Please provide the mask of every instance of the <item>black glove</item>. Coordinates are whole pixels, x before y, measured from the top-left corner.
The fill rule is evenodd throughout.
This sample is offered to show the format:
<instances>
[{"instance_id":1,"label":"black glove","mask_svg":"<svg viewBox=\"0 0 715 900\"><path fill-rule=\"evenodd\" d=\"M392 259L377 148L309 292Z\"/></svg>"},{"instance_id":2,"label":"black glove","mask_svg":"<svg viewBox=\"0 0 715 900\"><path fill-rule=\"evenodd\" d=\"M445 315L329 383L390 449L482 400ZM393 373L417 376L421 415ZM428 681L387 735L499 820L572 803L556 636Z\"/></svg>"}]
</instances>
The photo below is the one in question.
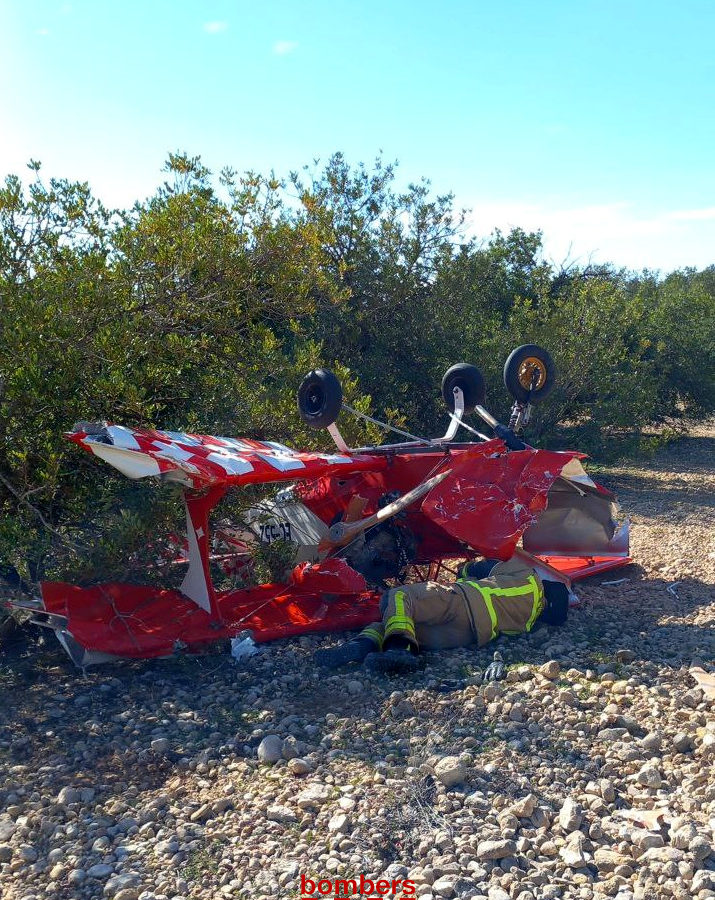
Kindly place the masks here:
<instances>
[{"instance_id":1,"label":"black glove","mask_svg":"<svg viewBox=\"0 0 715 900\"><path fill-rule=\"evenodd\" d=\"M497 681L503 679L506 673L505 666L502 655L499 651L495 651L493 659L485 671L483 678L484 681Z\"/></svg>"}]
</instances>

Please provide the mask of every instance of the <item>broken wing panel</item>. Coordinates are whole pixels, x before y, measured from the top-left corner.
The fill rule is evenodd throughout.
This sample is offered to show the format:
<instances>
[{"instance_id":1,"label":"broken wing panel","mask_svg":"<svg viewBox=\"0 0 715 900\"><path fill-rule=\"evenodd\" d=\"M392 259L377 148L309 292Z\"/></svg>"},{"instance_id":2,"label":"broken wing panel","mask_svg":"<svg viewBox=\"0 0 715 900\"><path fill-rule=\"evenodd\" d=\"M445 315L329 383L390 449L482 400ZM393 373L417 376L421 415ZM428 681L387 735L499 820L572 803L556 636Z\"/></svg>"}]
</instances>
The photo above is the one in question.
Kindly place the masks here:
<instances>
[{"instance_id":1,"label":"broken wing panel","mask_svg":"<svg viewBox=\"0 0 715 900\"><path fill-rule=\"evenodd\" d=\"M107 462L130 478L156 477L180 482L188 488L201 489L214 485L234 485L312 479L331 474L376 470L386 467L384 458L362 455L328 454L294 451L279 443L153 430L132 429L111 425L91 427L84 423L77 430L66 435L68 439Z\"/></svg>"},{"instance_id":2,"label":"broken wing panel","mask_svg":"<svg viewBox=\"0 0 715 900\"><path fill-rule=\"evenodd\" d=\"M176 591L126 584L112 583L83 588L63 583L46 582L41 586L45 613L52 621L51 625L77 665L84 666L111 658L140 658L165 657L184 650L195 651L249 629L257 642L315 632L361 628L379 618L379 593L365 590L364 580L339 559L326 569L299 572L290 585L268 584L250 589L219 593L216 597L218 620Z\"/></svg>"},{"instance_id":3,"label":"broken wing panel","mask_svg":"<svg viewBox=\"0 0 715 900\"><path fill-rule=\"evenodd\" d=\"M562 556L566 557L593 556L618 556L627 557L629 552L629 531L628 522L620 526L616 519L618 507L611 494L588 478L578 460L574 460L562 470L562 476L555 481L548 493L546 509L540 515L537 522L526 531L523 538L523 546L526 551L541 556Z\"/></svg>"},{"instance_id":4,"label":"broken wing panel","mask_svg":"<svg viewBox=\"0 0 715 900\"><path fill-rule=\"evenodd\" d=\"M528 449L482 457L466 454L457 459L448 478L429 493L421 509L445 531L486 556L507 559L512 555L522 534L535 523L545 507L549 490L565 466L580 454Z\"/></svg>"}]
</instances>

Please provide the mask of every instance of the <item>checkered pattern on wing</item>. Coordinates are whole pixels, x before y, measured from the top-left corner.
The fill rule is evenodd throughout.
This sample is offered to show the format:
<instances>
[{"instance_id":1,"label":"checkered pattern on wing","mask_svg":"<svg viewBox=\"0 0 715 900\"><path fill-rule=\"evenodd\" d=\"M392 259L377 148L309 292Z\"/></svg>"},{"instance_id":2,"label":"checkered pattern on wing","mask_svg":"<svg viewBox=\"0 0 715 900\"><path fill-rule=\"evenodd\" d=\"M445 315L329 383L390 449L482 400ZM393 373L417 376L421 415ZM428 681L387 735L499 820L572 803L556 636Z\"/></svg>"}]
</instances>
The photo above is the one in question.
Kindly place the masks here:
<instances>
[{"instance_id":1,"label":"checkered pattern on wing","mask_svg":"<svg viewBox=\"0 0 715 900\"><path fill-rule=\"evenodd\" d=\"M381 468L384 460L366 455L326 454L294 451L280 443L154 430L132 429L114 425L108 425L89 433L81 430L68 434L68 438L132 478L157 477L178 481L189 487L198 489L221 484L244 484L318 478L320 476Z\"/></svg>"}]
</instances>

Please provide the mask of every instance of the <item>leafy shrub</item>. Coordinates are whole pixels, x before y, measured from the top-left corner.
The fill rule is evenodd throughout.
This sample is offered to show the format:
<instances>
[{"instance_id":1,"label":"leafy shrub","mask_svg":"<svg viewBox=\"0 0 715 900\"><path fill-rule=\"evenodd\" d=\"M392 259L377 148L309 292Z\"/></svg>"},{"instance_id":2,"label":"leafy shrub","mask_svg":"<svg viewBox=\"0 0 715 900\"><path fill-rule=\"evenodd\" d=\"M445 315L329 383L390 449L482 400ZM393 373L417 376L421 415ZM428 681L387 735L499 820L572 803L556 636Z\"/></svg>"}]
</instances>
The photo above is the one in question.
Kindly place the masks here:
<instances>
[{"instance_id":1,"label":"leafy shrub","mask_svg":"<svg viewBox=\"0 0 715 900\"><path fill-rule=\"evenodd\" d=\"M55 179L45 185L35 162L30 185L11 175L0 192L0 560L15 564L28 579L130 577L140 571L146 533L181 529L181 510L170 490L127 481L75 449L61 435L75 420L87 418L216 434L238 434L308 446L327 446L325 436L306 429L295 412L295 391L304 372L321 364L337 370L349 404L428 435L442 431L446 422L438 389L443 371L459 360L477 363L487 377L489 405L502 419L508 416L509 400L500 384L503 361L516 344L535 341L551 349L560 373L559 387L533 420L532 439L557 445L569 432L583 449L604 450L615 432L639 433L644 427L709 414L715 408L714 347L715 270L675 272L662 279L601 268L558 272L542 260L540 235L515 230L482 243L464 240L451 196L433 197L426 182L394 191L394 166L350 167L339 153L320 172L293 174L287 187L273 177L224 171L215 183L199 160L177 154L169 157L166 182L151 199L123 212L106 210L85 185ZM380 438L374 428L345 417L340 426L353 446Z\"/></svg>"}]
</instances>

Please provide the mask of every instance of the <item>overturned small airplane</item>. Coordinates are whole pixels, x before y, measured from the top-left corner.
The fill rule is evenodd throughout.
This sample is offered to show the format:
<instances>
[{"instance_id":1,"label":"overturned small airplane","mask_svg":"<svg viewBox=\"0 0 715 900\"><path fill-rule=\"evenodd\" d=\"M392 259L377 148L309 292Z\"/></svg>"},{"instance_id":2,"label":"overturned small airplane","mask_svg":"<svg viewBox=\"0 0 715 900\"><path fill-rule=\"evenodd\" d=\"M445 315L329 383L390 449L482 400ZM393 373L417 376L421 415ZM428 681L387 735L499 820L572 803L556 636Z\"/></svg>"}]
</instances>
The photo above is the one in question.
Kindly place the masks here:
<instances>
[{"instance_id":1,"label":"overturned small airplane","mask_svg":"<svg viewBox=\"0 0 715 900\"><path fill-rule=\"evenodd\" d=\"M53 629L74 662L80 667L120 657L149 658L195 651L248 629L258 642L310 632L355 629L375 620L381 591L395 581L436 579L453 572L462 561L480 556L503 559L522 554L545 577L566 582L629 563L628 523L617 524L615 497L585 473L580 452L542 450L529 446L519 436L535 404L544 400L553 388L555 373L549 353L534 344L515 349L504 366L504 382L515 401L509 425L500 424L485 408L485 383L477 367L460 362L445 373L441 389L451 423L442 438L422 438L372 419L344 404L340 384L334 373L320 368L309 373L300 385L297 404L303 422L331 433L337 453L297 452L279 443L155 430L132 429L106 423L79 422L66 437L132 479L151 478L181 484L186 511L185 576L179 590L119 583L80 587L65 583L42 582L40 599L10 602L32 613L32 622ZM286 541L295 548L294 566L283 582L219 591L212 583L210 513L230 487L288 482L249 522L258 542ZM341 410L363 417L406 439L399 443L349 449L336 423ZM464 422L467 413L476 413L494 433L490 437ZM250 542L234 541L238 558L250 556ZM473 438L466 443L455 440L460 427Z\"/></svg>"}]
</instances>

